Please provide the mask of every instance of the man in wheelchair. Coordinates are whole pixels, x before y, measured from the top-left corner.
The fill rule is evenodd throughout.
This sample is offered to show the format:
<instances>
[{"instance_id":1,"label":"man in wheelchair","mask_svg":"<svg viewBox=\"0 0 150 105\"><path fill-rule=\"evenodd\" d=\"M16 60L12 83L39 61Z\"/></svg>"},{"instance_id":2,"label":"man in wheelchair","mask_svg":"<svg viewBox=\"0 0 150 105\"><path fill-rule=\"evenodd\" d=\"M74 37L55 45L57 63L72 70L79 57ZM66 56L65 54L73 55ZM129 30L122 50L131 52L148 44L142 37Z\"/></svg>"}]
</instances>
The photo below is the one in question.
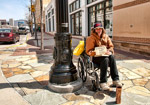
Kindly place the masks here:
<instances>
[{"instance_id":1,"label":"man in wheelchair","mask_svg":"<svg viewBox=\"0 0 150 105\"><path fill-rule=\"evenodd\" d=\"M114 56L114 51L113 47L114 47L112 43L110 38L109 37L105 32L104 28L103 28L101 23L96 23L95 25L94 23L94 28L92 28L91 33L91 35L87 38L86 43L86 51L87 55L92 56L93 56L93 60L92 60L95 64L99 65L101 71L100 76L100 86L102 89L103 90L109 90L110 88L107 84L107 70L109 66L110 68L110 74L113 81L113 86L122 87L122 85L119 80L118 70L117 69L116 62ZM107 50L105 54L107 56L102 56L96 57L95 47L99 47L102 46L106 46Z\"/></svg>"}]
</instances>

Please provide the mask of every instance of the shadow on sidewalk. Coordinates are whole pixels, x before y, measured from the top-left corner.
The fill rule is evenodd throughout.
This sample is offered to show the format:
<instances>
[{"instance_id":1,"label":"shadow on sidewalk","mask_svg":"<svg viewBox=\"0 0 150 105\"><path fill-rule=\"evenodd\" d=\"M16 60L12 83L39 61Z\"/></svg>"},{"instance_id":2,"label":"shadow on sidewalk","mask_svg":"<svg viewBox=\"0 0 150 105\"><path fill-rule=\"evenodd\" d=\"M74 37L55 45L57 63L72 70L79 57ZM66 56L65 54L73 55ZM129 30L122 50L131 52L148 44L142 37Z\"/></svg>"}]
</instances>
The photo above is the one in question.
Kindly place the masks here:
<instances>
[{"instance_id":1,"label":"shadow on sidewalk","mask_svg":"<svg viewBox=\"0 0 150 105\"><path fill-rule=\"evenodd\" d=\"M48 64L51 62L52 62L53 59L50 58L53 58L49 56L52 56L53 50L53 45L50 45L44 46L44 50L41 50L39 46L38 48L35 44L35 41L37 40L31 39L27 41L28 47L26 48L28 51L28 53L34 53L34 55L36 55L38 62L39 63L43 63ZM43 57L43 61L45 58L46 62L42 61L44 62L41 61L41 57ZM46 38L43 40L49 40L49 37L48 39ZM53 39L52 37L51 39ZM48 59L49 58L51 59Z\"/></svg>"},{"instance_id":2,"label":"shadow on sidewalk","mask_svg":"<svg viewBox=\"0 0 150 105\"><path fill-rule=\"evenodd\" d=\"M142 60L146 62L150 62L150 56L139 55L139 54L129 52L120 50L119 49L115 49L115 58L118 60L136 60L134 59Z\"/></svg>"},{"instance_id":3,"label":"shadow on sidewalk","mask_svg":"<svg viewBox=\"0 0 150 105\"><path fill-rule=\"evenodd\" d=\"M15 43L9 42L0 42L0 45L11 45Z\"/></svg>"},{"instance_id":4,"label":"shadow on sidewalk","mask_svg":"<svg viewBox=\"0 0 150 105\"><path fill-rule=\"evenodd\" d=\"M53 91L49 89L47 85L48 85L48 81L41 81L39 82L46 83L45 85L42 85L38 82L12 82L8 84L9 83L0 83L0 89L11 88L17 89L16 90L19 94L23 96L29 94L39 91L39 89L44 90L48 90L52 92L53 92ZM84 93L83 94L84 88L81 88L79 91L73 92L76 98L78 98L81 96L79 95L84 95L93 96L94 99L98 99L101 100L105 99L105 95L109 96L113 98L117 97L116 96L116 92L114 91L98 91L94 92L96 91L90 91L93 92L93 94L89 94L88 92ZM91 90L87 90L89 91Z\"/></svg>"},{"instance_id":5,"label":"shadow on sidewalk","mask_svg":"<svg viewBox=\"0 0 150 105\"><path fill-rule=\"evenodd\" d=\"M36 82L16 82L4 83L0 83L0 89L9 88L13 87L14 88L19 88L17 87L21 88L25 88L24 87L31 89L41 89L48 85L48 81L40 81L40 83L35 81Z\"/></svg>"},{"instance_id":6,"label":"shadow on sidewalk","mask_svg":"<svg viewBox=\"0 0 150 105\"><path fill-rule=\"evenodd\" d=\"M53 41L51 42L50 40L54 40L53 37L47 37L49 38L44 38L45 45L44 46L44 50L41 50L40 48L40 44L42 44L38 42L39 44L39 46L37 46L37 43L35 39L31 39L27 41L27 43L29 47L29 52L37 52L35 53L39 54L52 53L53 52L54 42ZM43 44L44 44L44 43L43 42Z\"/></svg>"}]
</instances>

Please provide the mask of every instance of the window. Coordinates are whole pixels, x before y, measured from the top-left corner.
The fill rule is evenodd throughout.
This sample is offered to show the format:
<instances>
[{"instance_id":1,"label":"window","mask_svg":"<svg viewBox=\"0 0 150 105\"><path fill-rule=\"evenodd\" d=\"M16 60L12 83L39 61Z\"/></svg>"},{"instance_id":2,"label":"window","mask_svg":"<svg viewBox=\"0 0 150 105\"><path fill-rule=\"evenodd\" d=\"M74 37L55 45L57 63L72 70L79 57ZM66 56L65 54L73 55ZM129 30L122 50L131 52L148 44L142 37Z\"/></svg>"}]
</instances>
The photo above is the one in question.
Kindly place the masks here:
<instances>
[{"instance_id":1,"label":"window","mask_svg":"<svg viewBox=\"0 0 150 105\"><path fill-rule=\"evenodd\" d=\"M79 0L79 8L81 8L81 3L82 5L81 1L83 0Z\"/></svg>"},{"instance_id":2,"label":"window","mask_svg":"<svg viewBox=\"0 0 150 105\"><path fill-rule=\"evenodd\" d=\"M96 22L102 23L104 27L104 11L102 10L98 10L96 13Z\"/></svg>"},{"instance_id":3,"label":"window","mask_svg":"<svg viewBox=\"0 0 150 105\"><path fill-rule=\"evenodd\" d=\"M75 6L76 4L76 9L80 8L79 7L79 0L78 0L74 3L76 3Z\"/></svg>"},{"instance_id":4,"label":"window","mask_svg":"<svg viewBox=\"0 0 150 105\"><path fill-rule=\"evenodd\" d=\"M52 16L54 13L54 9L52 9Z\"/></svg>"},{"instance_id":5,"label":"window","mask_svg":"<svg viewBox=\"0 0 150 105\"><path fill-rule=\"evenodd\" d=\"M88 0L87 4L88 2L88 4L92 2L92 0Z\"/></svg>"},{"instance_id":6,"label":"window","mask_svg":"<svg viewBox=\"0 0 150 105\"><path fill-rule=\"evenodd\" d=\"M75 7L75 1L73 4L73 11L77 10L75 9L76 5Z\"/></svg>"},{"instance_id":7,"label":"window","mask_svg":"<svg viewBox=\"0 0 150 105\"><path fill-rule=\"evenodd\" d=\"M54 16L52 16L52 20L53 22L52 27L53 25L53 31L55 31L55 27L54 20Z\"/></svg>"},{"instance_id":8,"label":"window","mask_svg":"<svg viewBox=\"0 0 150 105\"><path fill-rule=\"evenodd\" d=\"M82 33L82 13L80 11L79 15L80 19L79 17L80 21L79 19L79 26L80 24L79 28L80 36Z\"/></svg>"},{"instance_id":9,"label":"window","mask_svg":"<svg viewBox=\"0 0 150 105\"><path fill-rule=\"evenodd\" d=\"M78 12L72 15L71 16L71 33L74 35L81 35L82 33L82 13L80 12Z\"/></svg>"},{"instance_id":10,"label":"window","mask_svg":"<svg viewBox=\"0 0 150 105\"><path fill-rule=\"evenodd\" d=\"M0 29L0 32L11 32L11 29Z\"/></svg>"},{"instance_id":11,"label":"window","mask_svg":"<svg viewBox=\"0 0 150 105\"><path fill-rule=\"evenodd\" d=\"M75 26L74 28L75 25L75 21L74 23L75 18L74 20L74 15L71 15L71 30L72 34L75 34L75 30L74 32Z\"/></svg>"},{"instance_id":12,"label":"window","mask_svg":"<svg viewBox=\"0 0 150 105\"><path fill-rule=\"evenodd\" d=\"M47 19L46 20L48 29L47 27L47 30L48 32L55 31L55 26L54 13L54 8L50 7Z\"/></svg>"},{"instance_id":13,"label":"window","mask_svg":"<svg viewBox=\"0 0 150 105\"><path fill-rule=\"evenodd\" d=\"M89 4L96 1L98 0L87 0L87 4Z\"/></svg>"},{"instance_id":14,"label":"window","mask_svg":"<svg viewBox=\"0 0 150 105\"><path fill-rule=\"evenodd\" d=\"M50 11L48 14L48 19L50 16Z\"/></svg>"},{"instance_id":15,"label":"window","mask_svg":"<svg viewBox=\"0 0 150 105\"><path fill-rule=\"evenodd\" d=\"M51 19L49 19L49 32L51 32Z\"/></svg>"},{"instance_id":16,"label":"window","mask_svg":"<svg viewBox=\"0 0 150 105\"><path fill-rule=\"evenodd\" d=\"M110 36L112 36L112 17L113 19L112 12L112 0L106 0L102 2L93 6L89 7L88 10L89 22L88 20L89 24L89 30L88 28L89 32L89 36L90 34L92 26L93 28L94 23L98 23L96 22L102 23L103 27L106 29L106 33ZM89 2L93 2L97 0L88 0L88 4Z\"/></svg>"},{"instance_id":17,"label":"window","mask_svg":"<svg viewBox=\"0 0 150 105\"><path fill-rule=\"evenodd\" d=\"M76 13L75 16L75 21L76 19L75 23L76 23L75 25L76 29L75 27L76 30L76 34L79 35L79 13Z\"/></svg>"},{"instance_id":18,"label":"window","mask_svg":"<svg viewBox=\"0 0 150 105\"><path fill-rule=\"evenodd\" d=\"M50 14L50 18L52 14L52 13L51 11Z\"/></svg>"},{"instance_id":19,"label":"window","mask_svg":"<svg viewBox=\"0 0 150 105\"><path fill-rule=\"evenodd\" d=\"M72 5L70 5L70 12L72 12Z\"/></svg>"},{"instance_id":20,"label":"window","mask_svg":"<svg viewBox=\"0 0 150 105\"><path fill-rule=\"evenodd\" d=\"M48 28L49 28L48 24L48 20L46 20L46 30L48 33Z\"/></svg>"},{"instance_id":21,"label":"window","mask_svg":"<svg viewBox=\"0 0 150 105\"><path fill-rule=\"evenodd\" d=\"M81 6L80 7L81 3L81 0L78 0L74 1L74 2L70 4L70 12L72 12L80 8Z\"/></svg>"}]
</instances>

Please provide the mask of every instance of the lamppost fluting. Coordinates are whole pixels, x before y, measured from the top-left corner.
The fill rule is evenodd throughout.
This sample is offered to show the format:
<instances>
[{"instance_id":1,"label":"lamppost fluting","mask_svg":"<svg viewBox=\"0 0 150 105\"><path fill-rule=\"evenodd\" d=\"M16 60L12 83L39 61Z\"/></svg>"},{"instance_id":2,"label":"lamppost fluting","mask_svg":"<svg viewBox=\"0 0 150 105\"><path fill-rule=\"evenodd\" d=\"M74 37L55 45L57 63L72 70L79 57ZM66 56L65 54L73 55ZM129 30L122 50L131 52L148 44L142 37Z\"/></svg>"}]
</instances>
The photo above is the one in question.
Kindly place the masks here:
<instances>
[{"instance_id":1,"label":"lamppost fluting","mask_svg":"<svg viewBox=\"0 0 150 105\"><path fill-rule=\"evenodd\" d=\"M73 63L72 60L72 51L71 49L72 45L71 40L72 36L73 35L69 34L68 15L68 0L55 0L56 8L56 33L54 38L55 40L54 52L53 53L54 63L51 68L49 75L50 76L49 85L50 83L49 87L53 90L59 92L61 92L61 90L57 91L58 90L54 90L58 87L53 85L54 84L59 85L68 83L72 82L77 81L77 72L76 68ZM80 88L82 84L83 83L80 83Z\"/></svg>"}]
</instances>

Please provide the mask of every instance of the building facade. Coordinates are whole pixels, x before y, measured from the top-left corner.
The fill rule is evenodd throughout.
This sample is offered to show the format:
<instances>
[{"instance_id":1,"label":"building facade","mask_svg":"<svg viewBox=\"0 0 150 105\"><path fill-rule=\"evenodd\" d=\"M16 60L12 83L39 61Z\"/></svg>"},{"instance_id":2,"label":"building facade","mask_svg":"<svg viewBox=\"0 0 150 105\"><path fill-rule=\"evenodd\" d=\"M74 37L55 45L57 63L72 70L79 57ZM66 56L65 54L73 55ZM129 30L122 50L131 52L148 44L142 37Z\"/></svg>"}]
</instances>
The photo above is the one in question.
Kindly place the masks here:
<instances>
[{"instance_id":1,"label":"building facade","mask_svg":"<svg viewBox=\"0 0 150 105\"><path fill-rule=\"evenodd\" d=\"M86 36L90 35L91 29L93 27L94 23L102 23L104 28L106 29L106 33L111 37L112 37L112 20L113 22L112 13L112 0L73 0L69 0L69 6L70 14L69 12L70 21L70 25L71 33L74 35L79 35ZM85 28L82 28L83 27Z\"/></svg>"},{"instance_id":2,"label":"building facade","mask_svg":"<svg viewBox=\"0 0 150 105\"><path fill-rule=\"evenodd\" d=\"M2 23L0 25L7 25L6 19L0 19L0 23Z\"/></svg>"},{"instance_id":3,"label":"building facade","mask_svg":"<svg viewBox=\"0 0 150 105\"><path fill-rule=\"evenodd\" d=\"M35 0L35 5L34 3L35 7L35 15L37 26L37 28L40 27L41 20L40 11L40 0ZM51 1L52 0L43 0L43 20L45 23L45 9L47 6ZM44 22L44 26L45 28L45 24Z\"/></svg>"},{"instance_id":4,"label":"building facade","mask_svg":"<svg viewBox=\"0 0 150 105\"><path fill-rule=\"evenodd\" d=\"M114 0L113 3L113 43L115 44L116 48L123 50L141 54L150 56L150 14L148 10L150 10L150 0L125 0L121 1L117 0Z\"/></svg>"},{"instance_id":5,"label":"building facade","mask_svg":"<svg viewBox=\"0 0 150 105\"><path fill-rule=\"evenodd\" d=\"M28 26L27 21L23 19L19 19L21 20L14 20L14 26L19 27L24 26Z\"/></svg>"},{"instance_id":6,"label":"building facade","mask_svg":"<svg viewBox=\"0 0 150 105\"><path fill-rule=\"evenodd\" d=\"M45 14L46 20L45 19L46 26L46 32L48 32L55 33L56 31L56 9L55 4L56 6L55 1L56 0L52 0L47 7L46 9L45 7L45 12L46 16Z\"/></svg>"},{"instance_id":7,"label":"building facade","mask_svg":"<svg viewBox=\"0 0 150 105\"><path fill-rule=\"evenodd\" d=\"M105 29L107 34L111 37L115 46L115 48L119 49L136 53L139 53L145 55L150 55L150 14L148 10L150 9L150 0L68 0L69 21L69 32L73 34L71 35L82 36L89 36L91 31L91 29L96 22L102 23ZM55 0L52 0L52 4L51 2L46 8L45 15L46 19L45 21L47 25L46 26L46 32L55 32L56 26L56 21L55 10L56 12L55 5Z\"/></svg>"},{"instance_id":8,"label":"building facade","mask_svg":"<svg viewBox=\"0 0 150 105\"><path fill-rule=\"evenodd\" d=\"M11 17L9 20L9 25L14 26L14 21Z\"/></svg>"},{"instance_id":9,"label":"building facade","mask_svg":"<svg viewBox=\"0 0 150 105\"><path fill-rule=\"evenodd\" d=\"M112 37L112 15L112 0L68 0L68 4L69 18L69 32L73 34L71 35L84 36L89 36L90 34L91 28L93 27L94 23L98 22L102 23L106 30L107 34L111 37ZM48 18L46 19L47 25L46 32L55 32L56 27L55 27L56 22L55 12L55 0L52 0L52 4L51 2L46 8L45 14L47 14L44 16ZM52 10L52 12L48 12L48 11ZM52 8L54 9L51 9ZM53 27L55 28L52 28Z\"/></svg>"}]
</instances>

